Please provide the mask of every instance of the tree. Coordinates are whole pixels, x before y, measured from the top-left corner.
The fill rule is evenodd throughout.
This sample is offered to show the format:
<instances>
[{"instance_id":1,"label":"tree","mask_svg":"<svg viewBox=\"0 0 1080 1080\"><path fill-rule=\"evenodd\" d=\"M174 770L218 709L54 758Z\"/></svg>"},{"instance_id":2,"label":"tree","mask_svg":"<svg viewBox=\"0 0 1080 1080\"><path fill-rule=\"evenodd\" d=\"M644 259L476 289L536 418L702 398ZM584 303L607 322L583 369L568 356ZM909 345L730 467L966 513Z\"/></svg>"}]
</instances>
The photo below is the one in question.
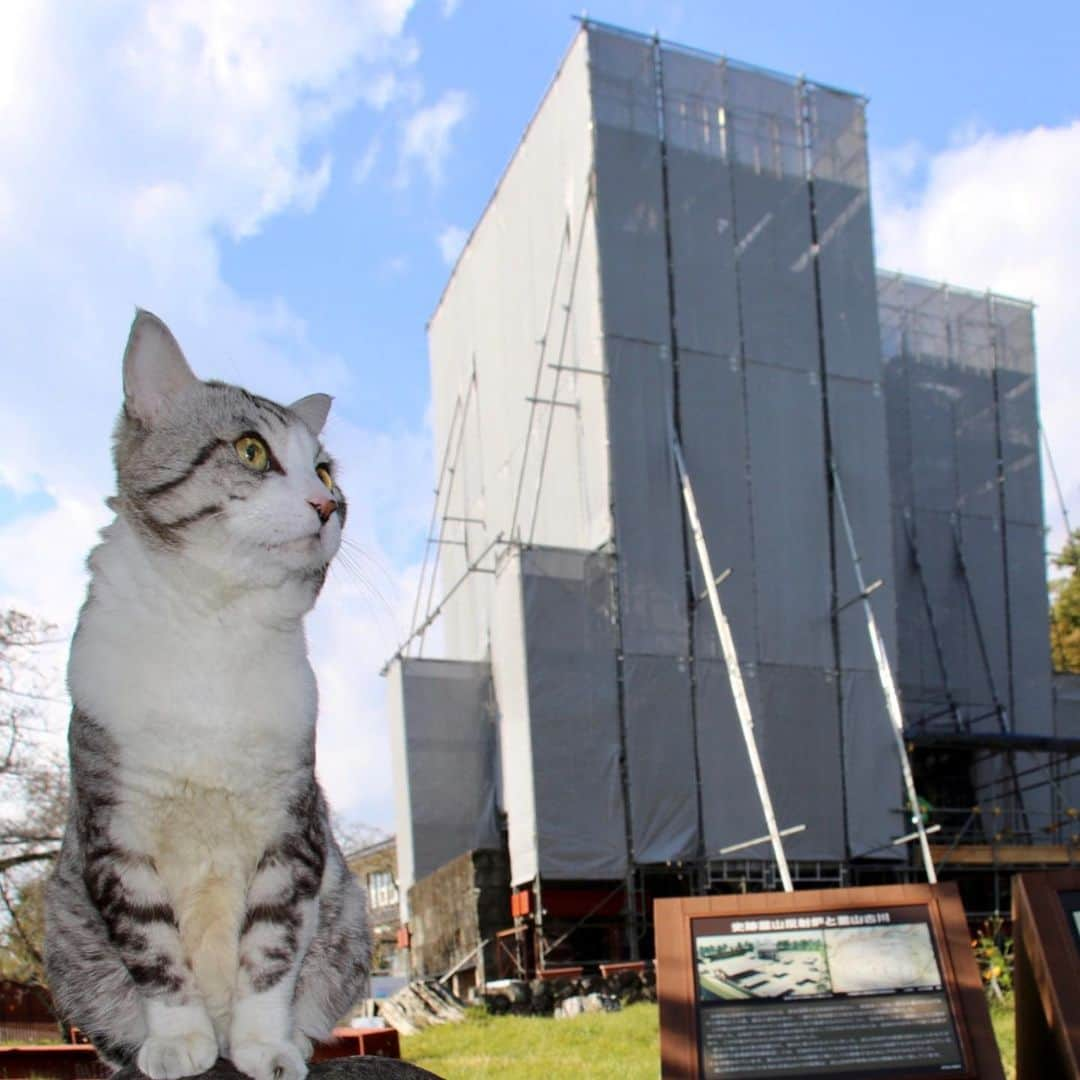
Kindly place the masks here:
<instances>
[{"instance_id":1,"label":"tree","mask_svg":"<svg viewBox=\"0 0 1080 1080\"><path fill-rule=\"evenodd\" d=\"M1050 634L1053 670L1067 672L1080 672L1080 572L1080 530L1075 530L1070 535L1061 552L1053 558L1054 566L1069 571L1067 576L1056 579L1049 584L1052 600L1050 616Z\"/></svg>"},{"instance_id":2,"label":"tree","mask_svg":"<svg viewBox=\"0 0 1080 1080\"><path fill-rule=\"evenodd\" d=\"M44 989L45 984L42 951L44 933L43 894L44 880L58 852L67 811L68 781L66 765L57 753L42 745L38 736L43 733L42 705L52 700L46 691L47 683L37 664L42 648L56 643L51 626L13 609L0 613L0 807L0 974Z\"/></svg>"}]
</instances>

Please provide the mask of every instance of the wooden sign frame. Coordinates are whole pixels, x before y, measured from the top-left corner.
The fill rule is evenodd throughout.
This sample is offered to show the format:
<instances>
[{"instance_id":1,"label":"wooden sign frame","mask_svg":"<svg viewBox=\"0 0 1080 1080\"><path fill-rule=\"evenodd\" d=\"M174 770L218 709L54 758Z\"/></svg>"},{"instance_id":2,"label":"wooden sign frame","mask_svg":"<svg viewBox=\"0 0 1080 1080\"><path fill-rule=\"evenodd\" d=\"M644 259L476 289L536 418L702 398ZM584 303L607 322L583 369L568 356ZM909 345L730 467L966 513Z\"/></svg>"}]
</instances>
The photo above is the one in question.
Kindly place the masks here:
<instances>
[{"instance_id":1,"label":"wooden sign frame","mask_svg":"<svg viewBox=\"0 0 1080 1080\"><path fill-rule=\"evenodd\" d=\"M944 1076L974 1080L1005 1080L978 968L971 946L965 914L955 884L930 885L923 884L699 897L656 900L654 908L662 1077L684 1080L709 1080L722 1076L756 1075L764 1080L771 1074L759 1065L740 1070L707 1074L702 1057L701 1006L695 952L695 933L709 933L711 926L730 926L716 940L725 940L729 932L747 933L760 925L763 931L778 932L777 924L843 928L889 921L918 922L928 925L961 1061L948 1067L922 1068L872 1063L843 1068L806 1069L800 1075L879 1077L895 1080L919 1080ZM802 1008L813 1005L813 999L788 998L782 1003L753 1005L776 1016L794 1001ZM729 1006L706 1007L706 1018L717 1018ZM794 1075L790 1068L777 1068L775 1076Z\"/></svg>"},{"instance_id":2,"label":"wooden sign frame","mask_svg":"<svg viewBox=\"0 0 1080 1080\"><path fill-rule=\"evenodd\" d=\"M1022 873L1013 878L1012 901L1014 948L1014 993L1016 1013L1016 1059L1018 1076L1047 1076L1080 1078L1080 927L1071 924L1063 894L1076 893L1071 908L1080 907L1080 869Z\"/></svg>"}]
</instances>

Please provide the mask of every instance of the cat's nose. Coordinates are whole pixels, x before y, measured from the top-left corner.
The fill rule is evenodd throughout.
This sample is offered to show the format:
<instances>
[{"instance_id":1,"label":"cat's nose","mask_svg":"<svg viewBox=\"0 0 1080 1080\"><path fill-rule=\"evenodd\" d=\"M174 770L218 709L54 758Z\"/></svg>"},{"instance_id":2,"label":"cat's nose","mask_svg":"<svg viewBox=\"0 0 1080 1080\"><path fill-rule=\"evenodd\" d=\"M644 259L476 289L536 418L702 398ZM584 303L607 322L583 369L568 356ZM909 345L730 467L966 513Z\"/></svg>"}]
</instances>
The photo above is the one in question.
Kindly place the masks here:
<instances>
[{"instance_id":1,"label":"cat's nose","mask_svg":"<svg viewBox=\"0 0 1080 1080\"><path fill-rule=\"evenodd\" d=\"M337 508L337 502L331 498L320 499L309 499L308 501L319 517L321 523L325 524Z\"/></svg>"}]
</instances>

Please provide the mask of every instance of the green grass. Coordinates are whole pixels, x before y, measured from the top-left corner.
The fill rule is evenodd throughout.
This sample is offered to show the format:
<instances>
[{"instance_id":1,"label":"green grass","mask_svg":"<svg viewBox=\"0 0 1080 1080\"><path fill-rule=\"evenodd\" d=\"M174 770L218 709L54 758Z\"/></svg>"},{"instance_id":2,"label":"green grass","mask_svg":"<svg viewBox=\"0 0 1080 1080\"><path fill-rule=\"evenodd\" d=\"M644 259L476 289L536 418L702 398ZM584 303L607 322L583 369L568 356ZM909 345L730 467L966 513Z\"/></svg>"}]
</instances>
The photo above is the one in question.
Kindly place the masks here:
<instances>
[{"instance_id":1,"label":"green grass","mask_svg":"<svg viewBox=\"0 0 1080 1080\"><path fill-rule=\"evenodd\" d=\"M1014 1010L1013 1000L1010 995L1003 1003L991 999L990 1007L991 1017L998 1046L1008 1080L1016 1080Z\"/></svg>"},{"instance_id":2,"label":"green grass","mask_svg":"<svg viewBox=\"0 0 1080 1080\"><path fill-rule=\"evenodd\" d=\"M489 1017L480 1009L470 1010L468 1021L438 1026L402 1039L402 1057L449 1080L512 1076L517 1080L557 1080L561 1078L594 1078L600 1080L654 1080L659 1074L658 1007L642 1003L608 1014L590 1014L563 1020L541 1017Z\"/></svg>"},{"instance_id":3,"label":"green grass","mask_svg":"<svg viewBox=\"0 0 1080 1080\"><path fill-rule=\"evenodd\" d=\"M419 1034L402 1038L402 1057L448 1080L512 1076L517 1080L639 1080L654 1080L659 1075L658 1012L656 1005L638 1004L612 1014L591 1014L564 1020L534 1017L490 1017L480 1009L471 1009L465 1023L434 1026ZM1002 1003L991 1003L991 1015L1007 1078L1016 1080L1012 999Z\"/></svg>"}]
</instances>

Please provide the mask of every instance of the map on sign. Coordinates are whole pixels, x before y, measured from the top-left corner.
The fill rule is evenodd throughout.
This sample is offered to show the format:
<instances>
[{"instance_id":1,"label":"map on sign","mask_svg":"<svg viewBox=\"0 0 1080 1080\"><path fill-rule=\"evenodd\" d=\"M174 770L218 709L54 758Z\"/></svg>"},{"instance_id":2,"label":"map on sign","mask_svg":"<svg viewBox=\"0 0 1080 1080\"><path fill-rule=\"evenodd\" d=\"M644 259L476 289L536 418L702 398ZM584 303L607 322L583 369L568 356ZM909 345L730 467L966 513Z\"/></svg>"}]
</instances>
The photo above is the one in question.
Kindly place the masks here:
<instances>
[{"instance_id":1,"label":"map on sign","mask_svg":"<svg viewBox=\"0 0 1080 1080\"><path fill-rule=\"evenodd\" d=\"M834 993L859 993L908 989L927 989L941 987L942 980L928 926L922 922L897 925L828 930L825 934L825 947L832 988Z\"/></svg>"}]
</instances>

